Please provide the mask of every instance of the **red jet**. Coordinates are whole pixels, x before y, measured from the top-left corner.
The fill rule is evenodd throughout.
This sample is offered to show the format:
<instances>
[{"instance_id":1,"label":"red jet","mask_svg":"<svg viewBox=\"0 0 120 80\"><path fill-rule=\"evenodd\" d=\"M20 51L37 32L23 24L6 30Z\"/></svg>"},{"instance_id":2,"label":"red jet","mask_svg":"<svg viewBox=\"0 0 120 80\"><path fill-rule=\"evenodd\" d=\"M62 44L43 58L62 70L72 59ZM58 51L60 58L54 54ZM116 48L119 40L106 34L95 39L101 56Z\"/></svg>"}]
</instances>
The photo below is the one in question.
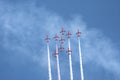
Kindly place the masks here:
<instances>
[{"instance_id":1,"label":"red jet","mask_svg":"<svg viewBox=\"0 0 120 80\"><path fill-rule=\"evenodd\" d=\"M79 38L81 34L82 33L78 30L76 34Z\"/></svg>"},{"instance_id":2,"label":"red jet","mask_svg":"<svg viewBox=\"0 0 120 80\"><path fill-rule=\"evenodd\" d=\"M58 54L58 52L57 54L55 49L55 53L54 51L53 55L55 58Z\"/></svg>"},{"instance_id":3,"label":"red jet","mask_svg":"<svg viewBox=\"0 0 120 80\"><path fill-rule=\"evenodd\" d=\"M69 39L71 37L69 36L73 35L68 31L67 35Z\"/></svg>"},{"instance_id":4,"label":"red jet","mask_svg":"<svg viewBox=\"0 0 120 80\"><path fill-rule=\"evenodd\" d=\"M69 56L72 51L69 49L71 48L68 48L68 51L66 51L68 54Z\"/></svg>"},{"instance_id":5,"label":"red jet","mask_svg":"<svg viewBox=\"0 0 120 80\"><path fill-rule=\"evenodd\" d=\"M63 27L60 33L62 33L63 36L66 31L65 31Z\"/></svg>"},{"instance_id":6,"label":"red jet","mask_svg":"<svg viewBox=\"0 0 120 80\"><path fill-rule=\"evenodd\" d=\"M56 33L54 38L56 42L57 40L58 42L59 37Z\"/></svg>"},{"instance_id":7,"label":"red jet","mask_svg":"<svg viewBox=\"0 0 120 80\"><path fill-rule=\"evenodd\" d=\"M60 43L63 44L65 40L65 38L64 40L61 36Z\"/></svg>"},{"instance_id":8,"label":"red jet","mask_svg":"<svg viewBox=\"0 0 120 80\"><path fill-rule=\"evenodd\" d=\"M49 43L50 39L47 34L45 39L47 43L48 41Z\"/></svg>"},{"instance_id":9,"label":"red jet","mask_svg":"<svg viewBox=\"0 0 120 80\"><path fill-rule=\"evenodd\" d=\"M62 52L64 48L63 49L62 45L60 45L59 51Z\"/></svg>"}]
</instances>

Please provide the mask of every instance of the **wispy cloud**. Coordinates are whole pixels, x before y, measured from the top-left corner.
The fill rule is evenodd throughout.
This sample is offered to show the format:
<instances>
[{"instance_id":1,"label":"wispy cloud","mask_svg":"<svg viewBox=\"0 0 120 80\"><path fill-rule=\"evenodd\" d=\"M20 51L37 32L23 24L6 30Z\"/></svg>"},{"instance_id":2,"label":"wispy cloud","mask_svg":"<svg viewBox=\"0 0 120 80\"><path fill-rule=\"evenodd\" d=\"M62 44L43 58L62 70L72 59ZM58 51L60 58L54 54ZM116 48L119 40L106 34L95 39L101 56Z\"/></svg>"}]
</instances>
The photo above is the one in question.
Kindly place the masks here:
<instances>
[{"instance_id":1,"label":"wispy cloud","mask_svg":"<svg viewBox=\"0 0 120 80\"><path fill-rule=\"evenodd\" d=\"M110 71L116 78L113 79L119 78L118 75L120 75L120 71L119 68L120 64L119 59L119 51L112 41L102 34L99 30L91 28L91 29L87 27L86 23L82 20L82 17L78 16L72 18L72 20L63 20L62 17L58 16L52 12L47 11L44 7L37 7L33 2L29 4L25 4L21 5L22 4L16 3L19 5L12 5L8 3L4 2L0 2L0 29L2 30L0 33L4 36L0 36L3 43L1 43L1 47L5 49L10 55L19 54L10 58L12 59L13 57L26 56L22 58L26 58L35 63L36 63L40 64L41 68L42 69L46 70L47 68L47 62L46 43L44 42L44 38L46 34L50 34L51 39L55 33L59 33L61 29L64 25L65 29L72 31L71 43L73 52L72 54L74 70L74 74L76 70L77 72L75 65L78 64L79 60L77 56L79 52L76 52L77 48L77 39L75 33L79 28L82 33L81 40L81 41L83 61L83 65L86 65L92 63L90 62L94 62L95 64L100 66L106 70ZM60 55L61 61L60 63L62 72L62 77L65 77L64 72L68 72L67 66L69 66L65 64L69 61L66 60L67 56L66 57L62 57L62 55ZM50 45L51 54L52 54L53 51L55 47L53 47L55 41L51 40ZM51 56L52 60L52 67L55 71L55 59ZM64 79L68 79L69 75ZM9 59L5 61L9 62ZM19 60L15 60L19 62L21 61ZM61 62L63 61L64 58L65 62ZM42 75L44 76L46 77L46 75ZM13 63L10 64L14 64L14 61ZM84 77L87 77L87 73L86 76ZM65 53L60 53L63 54ZM5 56L8 57L10 56Z\"/></svg>"}]
</instances>

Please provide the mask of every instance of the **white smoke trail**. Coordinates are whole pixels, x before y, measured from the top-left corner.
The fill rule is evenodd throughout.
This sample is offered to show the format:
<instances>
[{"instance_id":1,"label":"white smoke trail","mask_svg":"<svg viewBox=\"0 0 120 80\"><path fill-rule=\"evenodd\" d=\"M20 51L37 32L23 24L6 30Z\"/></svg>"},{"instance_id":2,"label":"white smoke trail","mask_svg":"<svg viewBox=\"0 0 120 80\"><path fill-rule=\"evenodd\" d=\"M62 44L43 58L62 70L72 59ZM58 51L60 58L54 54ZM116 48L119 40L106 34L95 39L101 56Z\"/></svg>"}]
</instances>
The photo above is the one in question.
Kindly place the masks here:
<instances>
[{"instance_id":1,"label":"white smoke trail","mask_svg":"<svg viewBox=\"0 0 120 80\"><path fill-rule=\"evenodd\" d=\"M73 80L73 74L72 67L72 63L71 52L68 52L69 56L69 60L70 70L70 79ZM70 44L70 38L68 38L68 47L71 51Z\"/></svg>"},{"instance_id":2,"label":"white smoke trail","mask_svg":"<svg viewBox=\"0 0 120 80\"><path fill-rule=\"evenodd\" d=\"M78 37L78 41L79 51L79 55L80 59L79 57L80 61L80 68L81 76L81 80L84 80L83 68L82 61L82 57L81 50L80 41L80 37Z\"/></svg>"},{"instance_id":3,"label":"white smoke trail","mask_svg":"<svg viewBox=\"0 0 120 80\"><path fill-rule=\"evenodd\" d=\"M59 56L57 54L56 58L57 60L57 64L58 76L58 80L61 80L60 72L59 61Z\"/></svg>"},{"instance_id":4,"label":"white smoke trail","mask_svg":"<svg viewBox=\"0 0 120 80\"><path fill-rule=\"evenodd\" d=\"M73 75L72 66L72 62L71 55L70 53L69 57L70 69L70 76L71 80L73 80Z\"/></svg>"},{"instance_id":5,"label":"white smoke trail","mask_svg":"<svg viewBox=\"0 0 120 80\"><path fill-rule=\"evenodd\" d=\"M57 56L56 54L57 66L58 76L58 80L61 80L60 71L59 61L58 50L58 46L56 41L56 50Z\"/></svg>"},{"instance_id":6,"label":"white smoke trail","mask_svg":"<svg viewBox=\"0 0 120 80\"><path fill-rule=\"evenodd\" d=\"M51 68L50 57L49 44L50 43L47 43L47 47L48 55L48 70L49 80L52 80Z\"/></svg>"}]
</instances>

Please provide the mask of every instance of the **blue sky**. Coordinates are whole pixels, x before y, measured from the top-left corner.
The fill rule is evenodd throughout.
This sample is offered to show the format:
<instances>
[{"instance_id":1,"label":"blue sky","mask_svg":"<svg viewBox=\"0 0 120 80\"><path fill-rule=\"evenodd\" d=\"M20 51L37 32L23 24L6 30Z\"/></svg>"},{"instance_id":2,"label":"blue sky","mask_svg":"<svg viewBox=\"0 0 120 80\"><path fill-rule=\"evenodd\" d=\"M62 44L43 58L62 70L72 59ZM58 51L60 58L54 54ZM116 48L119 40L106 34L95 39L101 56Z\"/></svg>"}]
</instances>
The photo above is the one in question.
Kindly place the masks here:
<instances>
[{"instance_id":1,"label":"blue sky","mask_svg":"<svg viewBox=\"0 0 120 80\"><path fill-rule=\"evenodd\" d=\"M72 32L71 43L72 50L73 70L74 80L80 80L79 65L79 60L77 48L77 40L75 36L76 29L80 29L82 33L81 39L81 43L83 60L83 66L84 70L85 80L119 80L120 70L119 68L120 64L120 39L119 30L120 22L119 24L120 18L120 5L119 7L120 1L118 0L83 0L85 1L79 0L58 0L60 1L54 0L17 0L0 0L0 80L48 80L47 56L46 49L46 44L44 40L45 34L49 34L52 38L55 33L59 33L63 25L66 30L70 30ZM60 53L60 60L61 74L62 80L69 80L69 72L68 57L64 50L64 52ZM56 61L52 54L55 48L54 44L55 44L53 39L50 43L51 63L53 80L57 80L56 69ZM65 49L67 49L67 45L64 45ZM67 42L64 43L67 44Z\"/></svg>"}]
</instances>

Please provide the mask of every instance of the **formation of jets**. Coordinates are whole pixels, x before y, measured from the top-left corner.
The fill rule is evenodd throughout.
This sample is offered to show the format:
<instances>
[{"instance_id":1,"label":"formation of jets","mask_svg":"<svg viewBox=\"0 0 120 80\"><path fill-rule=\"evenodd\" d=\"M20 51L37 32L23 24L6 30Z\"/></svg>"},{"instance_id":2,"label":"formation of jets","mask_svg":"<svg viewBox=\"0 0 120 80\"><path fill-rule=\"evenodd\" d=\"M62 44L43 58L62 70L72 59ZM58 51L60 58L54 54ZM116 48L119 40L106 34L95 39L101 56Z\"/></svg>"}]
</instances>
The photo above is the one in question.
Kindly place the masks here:
<instances>
[{"instance_id":1,"label":"formation of jets","mask_svg":"<svg viewBox=\"0 0 120 80\"><path fill-rule=\"evenodd\" d=\"M56 34L55 35L53 38L56 40L54 41L58 41L59 40L60 42L60 47L58 49L61 53L64 49L62 45L65 41L66 40L62 37L64 36L66 31L65 31L63 27L60 32L62 34L61 38ZM78 29L76 33L77 37L80 37L81 33ZM70 38L72 34L68 31L66 35L69 39ZM50 37L49 39L48 34L45 39L47 43L48 42L50 41ZM70 48L69 47L67 51L65 51L69 54L68 55L72 52ZM56 49L53 55L56 57L57 54L58 56L58 53L56 53ZM60 38L60 39L59 39L59 38Z\"/></svg>"}]
</instances>

